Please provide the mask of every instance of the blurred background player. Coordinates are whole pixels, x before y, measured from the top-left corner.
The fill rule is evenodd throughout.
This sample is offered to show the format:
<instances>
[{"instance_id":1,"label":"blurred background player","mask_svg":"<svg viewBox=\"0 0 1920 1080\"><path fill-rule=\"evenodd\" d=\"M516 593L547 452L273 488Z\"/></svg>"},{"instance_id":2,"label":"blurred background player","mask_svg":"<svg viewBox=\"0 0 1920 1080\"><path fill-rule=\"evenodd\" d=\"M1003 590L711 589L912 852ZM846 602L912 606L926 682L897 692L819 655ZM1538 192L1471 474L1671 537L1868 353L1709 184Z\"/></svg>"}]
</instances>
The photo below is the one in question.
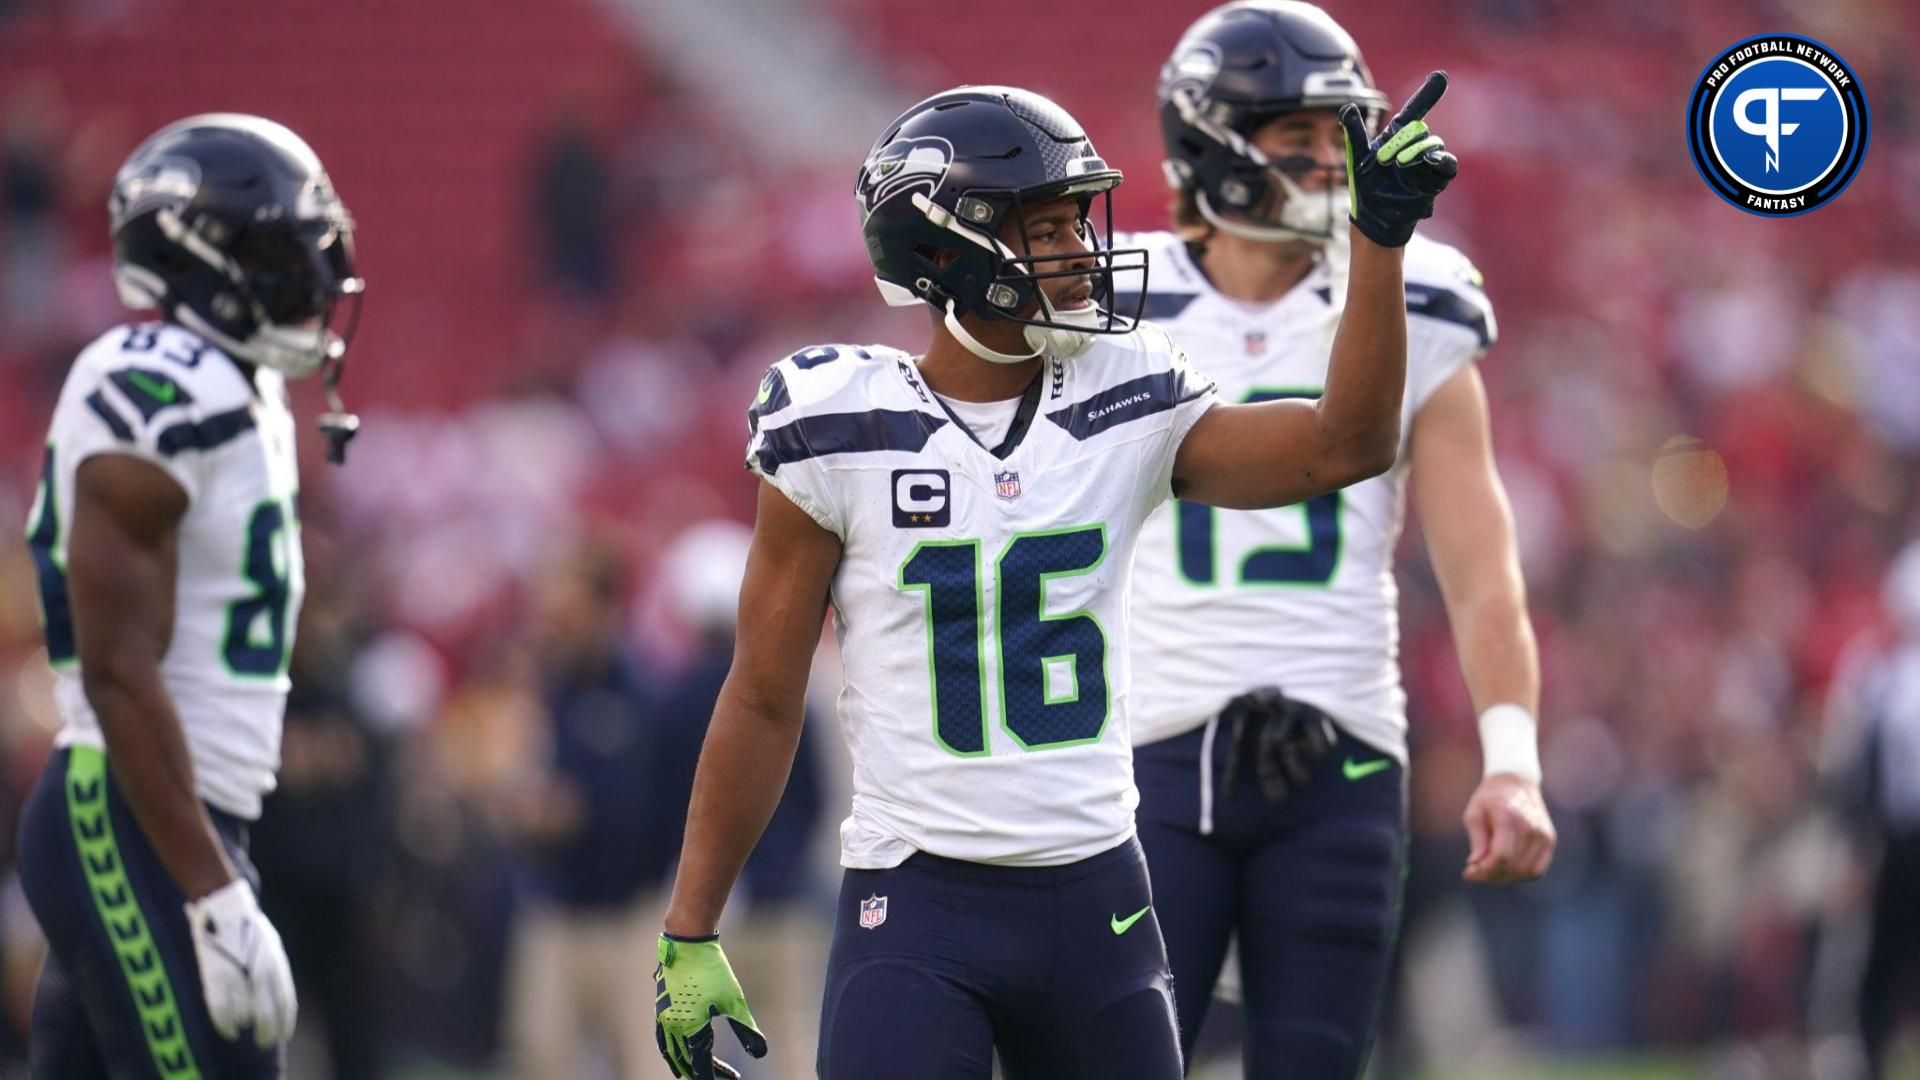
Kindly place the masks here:
<instances>
[{"instance_id":1,"label":"blurred background player","mask_svg":"<svg viewBox=\"0 0 1920 1080\"><path fill-rule=\"evenodd\" d=\"M1860 960L1851 992L1815 996L1815 1027L1837 1018L1820 1016L1825 1000L1851 1003L1864 1075L1879 1080L1892 1076L1888 1062L1902 1002L1920 988L1920 543L1914 543L1896 559L1883 586L1892 639L1876 650L1865 644L1842 681L1827 738L1828 788L1852 834L1872 887L1858 940ZM1851 1061L1824 1075L1850 1080Z\"/></svg>"},{"instance_id":2,"label":"blurred background player","mask_svg":"<svg viewBox=\"0 0 1920 1080\"><path fill-rule=\"evenodd\" d=\"M1242 507L1284 505L1385 470L1395 448L1405 353L1400 245L1458 169L1421 118L1446 87L1437 72L1372 145L1350 111L1352 215L1372 239L1355 240L1350 295L1322 402L1218 406L1210 386L1159 331L1103 306L1139 253L1109 249L1111 191L1121 182L1068 113L1041 96L1005 87L964 87L923 100L887 127L862 166L858 187L876 280L890 304L928 307L933 337L923 358L882 346L809 348L772 367L750 412L749 466L763 478L734 660L702 752L657 973L660 1047L677 1075L714 1076L712 1020L724 1015L755 1057L767 1049L716 938L721 907L778 800L797 741L810 659L830 600L847 671L841 714L854 759L853 811L842 827L843 880L823 1008L819 1070L826 1077L987 1078L996 1052L1008 1077L1176 1077L1182 1072L1164 956L1134 826L1127 702L1127 584L1138 527L1171 494Z\"/></svg>"},{"instance_id":3,"label":"blurred background player","mask_svg":"<svg viewBox=\"0 0 1920 1080\"><path fill-rule=\"evenodd\" d=\"M1237 937L1246 1011L1245 1067L1249 1077L1353 1078L1362 1068L1387 982L1407 846L1405 700L1397 664L1397 594L1392 565L1410 475L1482 726L1486 776L1464 814L1472 845L1466 878L1496 884L1538 877L1550 861L1555 837L1541 798L1534 724L1540 679L1507 500L1493 463L1485 396L1474 362L1494 340L1493 315L1473 266L1455 249L1416 235L1404 242L1409 351L1401 454L1387 474L1285 509L1235 513L1180 499L1161 509L1143 531L1134 583L1135 728L1142 842L1150 860L1187 1050L1198 1037L1231 939ZM1207 13L1186 32L1163 69L1159 88L1168 177L1177 192L1174 232L1131 235L1125 242L1148 249L1155 269L1145 312L1206 364L1231 402L1319 397L1346 293L1345 160L1338 110L1356 106L1378 122L1386 107L1351 37L1317 6L1280 0L1246 0Z\"/></svg>"},{"instance_id":4,"label":"blurred background player","mask_svg":"<svg viewBox=\"0 0 1920 1080\"><path fill-rule=\"evenodd\" d=\"M516 1075L530 1079L597 1075L609 1063L615 1076L641 1076L656 1068L651 1014L632 1008L631 972L651 963L701 738L731 660L734 621L750 530L735 521L698 522L681 533L660 560L666 612L692 637L689 654L667 671L650 670L631 642L629 568L612 536L598 536L553 554L534 594L533 641L544 719L533 761L523 764L495 800L502 831L517 844L519 903L507 976L507 1025ZM770 1034L786 1040L766 1067L783 1076L810 1075L818 1009L820 935L813 919L794 910L807 890L810 837L819 817L819 768L805 735L784 797L742 879L748 914L728 926L734 964L757 988L758 1015Z\"/></svg>"},{"instance_id":5,"label":"blurred background player","mask_svg":"<svg viewBox=\"0 0 1920 1080\"><path fill-rule=\"evenodd\" d=\"M319 1080L387 1080L392 1062L390 1048L395 1028L384 965L382 933L392 922L393 903L388 887L394 859L391 824L394 765L390 743L352 692L351 665L359 632L355 591L365 580L337 571L339 555L309 531L302 531L302 558L308 586L298 616L276 786L251 832L250 854L262 880L261 905L280 934L295 976L300 1008L299 1032L288 1048L287 1073Z\"/></svg>"},{"instance_id":6,"label":"blurred background player","mask_svg":"<svg viewBox=\"0 0 1920 1080\"><path fill-rule=\"evenodd\" d=\"M641 1076L653 1057L651 1023L632 1003L631 972L649 961L662 909L662 889L677 850L658 830L679 824L697 747L697 724L665 712L627 635L628 566L621 551L598 537L553 551L532 598L531 641L543 723L531 754L496 797L503 832L518 848L521 904L509 961L508 1035L518 1077L583 1076L590 1060L611 1060L620 1076Z\"/></svg>"},{"instance_id":7,"label":"blurred background player","mask_svg":"<svg viewBox=\"0 0 1920 1080\"><path fill-rule=\"evenodd\" d=\"M274 1077L297 1011L293 981L279 936L258 906L246 832L275 781L293 630L303 595L294 428L285 381L321 370L336 379L347 342L332 329L342 299L357 299L350 219L313 150L289 129L257 117L221 113L182 120L149 137L118 172L111 199L115 281L128 307L158 310L163 321L120 326L101 337L74 361L51 425L29 539L39 576L48 657L57 672L62 734L21 821L21 880L50 945L34 1008L30 1053L36 1077ZM341 449L350 424L328 432Z\"/></svg>"}]
</instances>

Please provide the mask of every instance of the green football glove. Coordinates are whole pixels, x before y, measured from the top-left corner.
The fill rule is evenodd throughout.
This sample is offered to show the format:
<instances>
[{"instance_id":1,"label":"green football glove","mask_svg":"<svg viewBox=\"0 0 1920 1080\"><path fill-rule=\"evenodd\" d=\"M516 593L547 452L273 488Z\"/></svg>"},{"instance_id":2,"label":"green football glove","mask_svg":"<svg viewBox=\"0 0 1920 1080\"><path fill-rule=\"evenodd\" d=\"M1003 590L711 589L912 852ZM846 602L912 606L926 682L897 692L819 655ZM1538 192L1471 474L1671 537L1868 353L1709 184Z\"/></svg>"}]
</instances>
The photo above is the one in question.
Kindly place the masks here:
<instances>
[{"instance_id":1,"label":"green football glove","mask_svg":"<svg viewBox=\"0 0 1920 1080\"><path fill-rule=\"evenodd\" d=\"M698 1080L739 1080L739 1070L713 1057L714 1032L711 1023L715 1017L726 1016L743 1047L755 1058L765 1057L768 1046L748 1007L743 992L715 936L685 939L662 933L657 945L656 990L656 1040L675 1078Z\"/></svg>"},{"instance_id":2,"label":"green football glove","mask_svg":"<svg viewBox=\"0 0 1920 1080\"><path fill-rule=\"evenodd\" d=\"M1458 175L1458 159L1444 149L1444 142L1428 128L1423 118L1445 91L1448 80L1444 72L1435 71L1375 138L1369 140L1359 108L1351 104L1342 107L1338 117L1347 134L1346 156L1351 219L1369 239L1384 246L1401 247L1410 240L1417 222L1432 215L1434 199Z\"/></svg>"}]
</instances>

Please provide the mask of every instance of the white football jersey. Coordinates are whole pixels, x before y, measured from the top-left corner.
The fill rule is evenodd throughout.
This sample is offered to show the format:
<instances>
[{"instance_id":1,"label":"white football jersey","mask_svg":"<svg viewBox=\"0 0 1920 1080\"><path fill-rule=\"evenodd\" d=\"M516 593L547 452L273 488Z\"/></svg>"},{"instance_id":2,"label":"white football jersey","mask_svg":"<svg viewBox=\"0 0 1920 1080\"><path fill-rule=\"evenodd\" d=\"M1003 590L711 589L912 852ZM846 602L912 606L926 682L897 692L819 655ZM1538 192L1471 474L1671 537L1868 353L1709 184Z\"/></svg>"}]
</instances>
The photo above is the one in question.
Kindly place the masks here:
<instances>
[{"instance_id":1,"label":"white football jersey","mask_svg":"<svg viewBox=\"0 0 1920 1080\"><path fill-rule=\"evenodd\" d=\"M1493 314L1472 264L1455 249L1416 235L1405 251L1404 272L1408 302L1408 359L1401 456L1390 472L1300 505L1265 511L1225 511L1186 501L1171 502L1148 523L1139 546L1134 584L1134 739L1147 744L1200 726L1227 701L1252 688L1270 684L1327 712L1353 736L1405 763L1405 698L1397 662L1398 620L1393 558L1403 521L1407 438L1415 415L1435 390L1489 347L1496 334ZM1146 310L1210 374L1229 403L1321 393L1340 315L1324 260L1284 297L1267 305L1248 305L1220 295L1199 270L1185 244L1172 233L1150 233L1118 241L1149 249L1152 275Z\"/></svg>"},{"instance_id":2,"label":"white football jersey","mask_svg":"<svg viewBox=\"0 0 1920 1080\"><path fill-rule=\"evenodd\" d=\"M56 744L105 748L99 724L82 687L65 573L77 468L95 454L127 454L153 463L182 486L190 502L179 524L174 624L161 672L182 724L202 799L223 811L251 820L275 783L294 629L305 587L295 497L298 485L293 422L282 375L261 367L249 378L238 364L191 332L170 324L150 323L116 328L83 350L69 373L52 419L28 539L38 572L49 658L57 675L56 698L63 723Z\"/></svg>"},{"instance_id":3,"label":"white football jersey","mask_svg":"<svg viewBox=\"0 0 1920 1080\"><path fill-rule=\"evenodd\" d=\"M1074 361L1050 363L1024 397L1005 442L991 449L978 442L925 386L911 356L887 347L823 346L774 364L751 411L748 465L843 542L843 553L830 589L845 677L837 711L852 755L852 808L841 829L843 865L856 868L894 867L916 851L975 862L1020 866L1058 865L1090 857L1133 836L1136 801L1128 727L1127 580L1140 527L1169 496L1175 448L1215 398L1209 380L1193 371L1162 331L1145 326L1131 336L1101 337Z\"/></svg>"}]
</instances>

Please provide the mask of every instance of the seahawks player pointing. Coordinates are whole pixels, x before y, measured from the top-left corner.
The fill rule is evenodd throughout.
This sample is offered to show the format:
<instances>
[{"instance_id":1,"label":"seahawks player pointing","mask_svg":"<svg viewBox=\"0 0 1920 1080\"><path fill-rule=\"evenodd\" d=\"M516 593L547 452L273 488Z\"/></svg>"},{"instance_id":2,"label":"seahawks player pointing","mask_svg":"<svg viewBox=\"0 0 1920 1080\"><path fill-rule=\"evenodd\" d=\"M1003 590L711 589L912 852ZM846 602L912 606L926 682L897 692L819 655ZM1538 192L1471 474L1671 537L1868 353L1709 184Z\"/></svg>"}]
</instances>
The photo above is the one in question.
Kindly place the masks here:
<instances>
[{"instance_id":1,"label":"seahawks player pointing","mask_svg":"<svg viewBox=\"0 0 1920 1080\"><path fill-rule=\"evenodd\" d=\"M295 437L284 380L329 366L329 393L346 343L328 328L339 300L361 291L353 266L350 221L312 150L287 128L256 117L220 114L185 119L151 136L120 170L111 201L116 281L130 307L158 309L162 321L118 327L84 350L71 368L52 421L28 540L38 569L46 638L63 723L54 753L24 811L20 840L22 885L51 946L35 999L30 1044L33 1075L51 1080L275 1076L295 1017L294 985L279 937L258 906L245 829L275 782L292 631L304 587L297 519ZM337 457L354 426L337 408L323 421Z\"/></svg>"},{"instance_id":2,"label":"seahawks player pointing","mask_svg":"<svg viewBox=\"0 0 1920 1080\"><path fill-rule=\"evenodd\" d=\"M1397 923L1404 841L1405 696L1399 682L1393 555L1408 483L1416 496L1486 743L1484 780L1468 807L1470 881L1501 883L1538 877L1552 856L1554 833L1541 798L1533 729L1539 678L1507 504L1493 463L1484 393L1474 363L1495 337L1492 313L1472 265L1456 250L1418 236L1366 229L1379 242L1405 244L1408 361L1403 425L1411 448L1387 474L1282 511L1222 512L1186 498L1161 510L1144 530L1134 576L1134 725L1140 828L1166 933L1184 1039L1197 1037L1230 938L1237 936L1247 1018L1247 1076L1356 1077L1367 1055ZM1188 351L1205 356L1226 400L1314 397L1340 377L1333 328L1353 320L1341 311L1346 244L1336 228L1346 163L1339 109L1385 112L1353 40L1320 8L1287 0L1242 0L1205 15L1183 36L1161 75L1160 98L1169 173L1180 193L1179 232L1135 236L1156 264L1148 309Z\"/></svg>"},{"instance_id":3,"label":"seahawks player pointing","mask_svg":"<svg viewBox=\"0 0 1920 1080\"><path fill-rule=\"evenodd\" d=\"M1108 308L1119 277L1143 285L1144 259L1104 246L1110 193L1121 179L1058 105L1020 89L975 86L939 94L911 108L879 138L858 179L865 238L883 295L894 304L928 305L933 335L921 357L883 346L810 348L772 366L750 415L749 467L763 478L733 667L711 723L693 793L680 870L659 947L657 1013L661 1047L677 1075L715 1076L710 1019L724 1014L756 1056L767 1049L715 937L723 903L781 791L799 734L805 680L825 609L832 605L846 671L839 714L853 757L853 803L841 831L845 875L823 1009L819 1066L827 1080L988 1078L996 1051L1008 1077L1173 1078L1181 1072L1166 962L1133 819L1126 591L1135 542L1147 514L1173 494L1225 507L1267 507L1314 497L1387 469L1397 444L1406 332L1398 249L1356 236L1348 311L1335 340L1327 391L1320 400L1226 406L1162 331ZM1371 146L1356 114L1351 213L1382 235L1414 227L1457 168L1420 119L1445 87L1437 74Z\"/></svg>"}]
</instances>

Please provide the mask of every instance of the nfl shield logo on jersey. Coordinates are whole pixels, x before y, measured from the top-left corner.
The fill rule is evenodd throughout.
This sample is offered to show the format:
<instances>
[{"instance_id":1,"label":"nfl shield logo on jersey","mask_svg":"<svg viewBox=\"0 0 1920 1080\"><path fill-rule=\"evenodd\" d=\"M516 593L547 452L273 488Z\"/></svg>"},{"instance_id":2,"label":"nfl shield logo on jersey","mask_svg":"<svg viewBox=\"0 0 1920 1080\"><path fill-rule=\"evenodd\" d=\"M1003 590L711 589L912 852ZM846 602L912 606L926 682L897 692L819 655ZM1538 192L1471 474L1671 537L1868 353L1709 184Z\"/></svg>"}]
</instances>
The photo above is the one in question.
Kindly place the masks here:
<instances>
[{"instance_id":1,"label":"nfl shield logo on jersey","mask_svg":"<svg viewBox=\"0 0 1920 1080\"><path fill-rule=\"evenodd\" d=\"M1264 331L1248 331L1245 336L1245 347L1248 355L1261 355L1266 352L1267 344L1267 337Z\"/></svg>"},{"instance_id":2,"label":"nfl shield logo on jersey","mask_svg":"<svg viewBox=\"0 0 1920 1080\"><path fill-rule=\"evenodd\" d=\"M870 898L859 902L859 924L861 928L870 930L881 926L887 919L888 897L870 896Z\"/></svg>"},{"instance_id":3,"label":"nfl shield logo on jersey","mask_svg":"<svg viewBox=\"0 0 1920 1080\"><path fill-rule=\"evenodd\" d=\"M997 496L1002 499L1011 500L1019 497L1021 493L1021 485L1018 471L999 471L994 474Z\"/></svg>"}]
</instances>

